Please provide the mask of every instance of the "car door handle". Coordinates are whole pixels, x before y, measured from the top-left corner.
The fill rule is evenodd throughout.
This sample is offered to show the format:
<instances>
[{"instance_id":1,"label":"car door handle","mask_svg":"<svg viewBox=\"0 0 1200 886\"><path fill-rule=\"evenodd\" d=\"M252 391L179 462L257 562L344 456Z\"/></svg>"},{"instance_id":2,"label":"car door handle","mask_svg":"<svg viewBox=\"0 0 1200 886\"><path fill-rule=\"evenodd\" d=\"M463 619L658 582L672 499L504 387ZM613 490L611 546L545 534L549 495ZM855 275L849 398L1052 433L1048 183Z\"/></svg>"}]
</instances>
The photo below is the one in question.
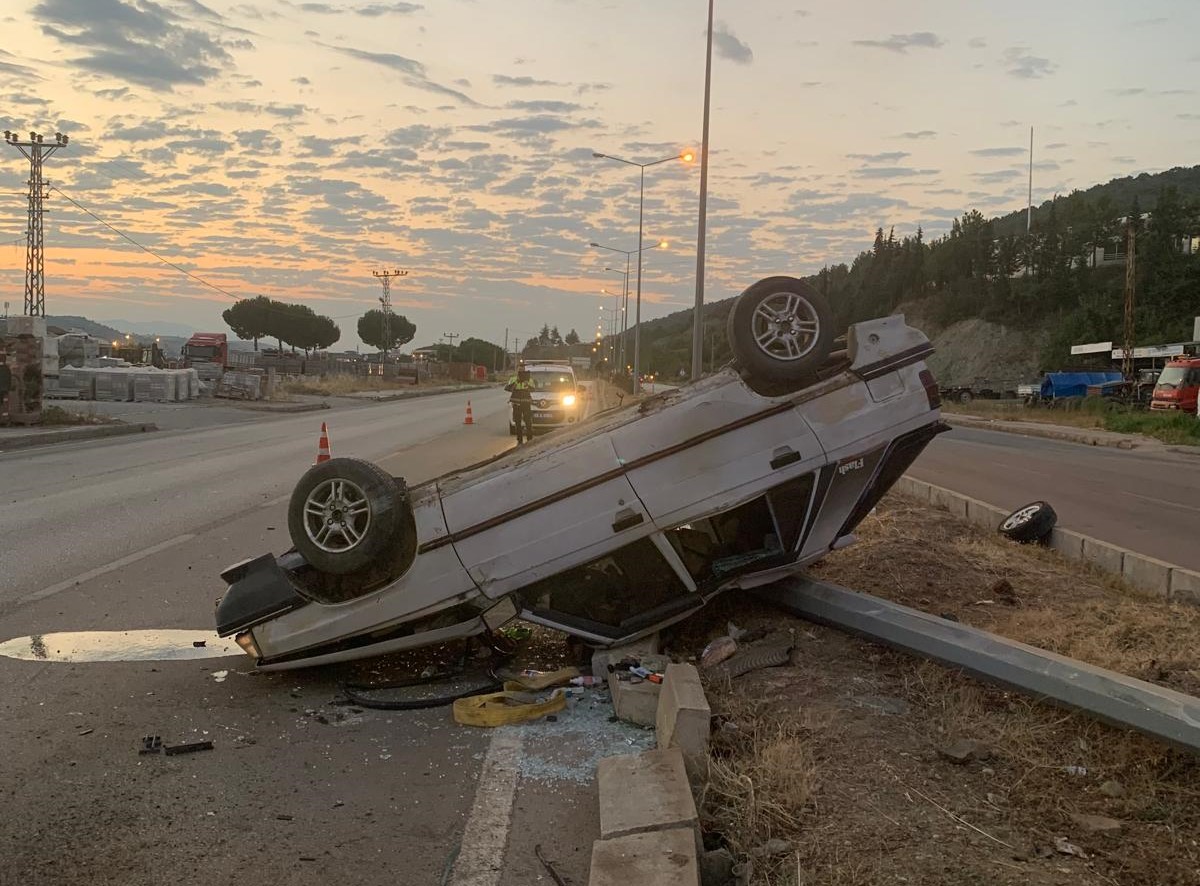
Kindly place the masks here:
<instances>
[{"instance_id":1,"label":"car door handle","mask_svg":"<svg viewBox=\"0 0 1200 886\"><path fill-rule=\"evenodd\" d=\"M770 462L771 469L778 469L794 463L801 460L801 454L793 450L789 447L782 447L774 451L774 456Z\"/></svg>"},{"instance_id":2,"label":"car door handle","mask_svg":"<svg viewBox=\"0 0 1200 886\"><path fill-rule=\"evenodd\" d=\"M614 533L618 533L638 525L644 521L644 515L628 509L618 512L612 526Z\"/></svg>"}]
</instances>

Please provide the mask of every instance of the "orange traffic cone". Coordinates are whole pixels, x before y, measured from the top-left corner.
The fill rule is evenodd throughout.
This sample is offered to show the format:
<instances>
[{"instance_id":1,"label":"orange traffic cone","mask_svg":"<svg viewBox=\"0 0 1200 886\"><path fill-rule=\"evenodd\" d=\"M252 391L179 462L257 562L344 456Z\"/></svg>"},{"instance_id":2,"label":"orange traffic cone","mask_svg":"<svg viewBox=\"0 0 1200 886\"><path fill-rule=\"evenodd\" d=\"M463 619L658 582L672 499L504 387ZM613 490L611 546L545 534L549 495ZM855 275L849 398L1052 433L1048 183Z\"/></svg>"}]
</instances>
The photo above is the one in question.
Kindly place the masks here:
<instances>
[{"instance_id":1,"label":"orange traffic cone","mask_svg":"<svg viewBox=\"0 0 1200 886\"><path fill-rule=\"evenodd\" d=\"M319 441L317 458L315 464L320 464L330 460L331 458L327 427L325 422L322 422Z\"/></svg>"},{"instance_id":2,"label":"orange traffic cone","mask_svg":"<svg viewBox=\"0 0 1200 886\"><path fill-rule=\"evenodd\" d=\"M472 425L474 424L472 412L471 402L469 399L466 408L466 415L463 424L466 425Z\"/></svg>"}]
</instances>

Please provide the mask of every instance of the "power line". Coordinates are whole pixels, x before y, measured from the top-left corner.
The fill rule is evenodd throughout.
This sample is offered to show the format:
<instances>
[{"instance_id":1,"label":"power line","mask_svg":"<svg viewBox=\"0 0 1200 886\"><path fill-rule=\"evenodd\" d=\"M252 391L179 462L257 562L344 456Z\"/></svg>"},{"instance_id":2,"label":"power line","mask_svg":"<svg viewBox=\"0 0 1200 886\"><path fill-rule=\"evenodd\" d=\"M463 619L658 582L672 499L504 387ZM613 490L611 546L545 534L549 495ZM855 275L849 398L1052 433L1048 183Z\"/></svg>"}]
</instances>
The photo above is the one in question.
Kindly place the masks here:
<instances>
[{"instance_id":1,"label":"power line","mask_svg":"<svg viewBox=\"0 0 1200 886\"><path fill-rule=\"evenodd\" d=\"M77 208L122 238L166 265L194 280L236 301L241 301L242 297L237 296L193 273L160 255L150 248L145 246L107 222L81 204L57 186L51 186L51 190L56 191L65 198Z\"/></svg>"}]
</instances>

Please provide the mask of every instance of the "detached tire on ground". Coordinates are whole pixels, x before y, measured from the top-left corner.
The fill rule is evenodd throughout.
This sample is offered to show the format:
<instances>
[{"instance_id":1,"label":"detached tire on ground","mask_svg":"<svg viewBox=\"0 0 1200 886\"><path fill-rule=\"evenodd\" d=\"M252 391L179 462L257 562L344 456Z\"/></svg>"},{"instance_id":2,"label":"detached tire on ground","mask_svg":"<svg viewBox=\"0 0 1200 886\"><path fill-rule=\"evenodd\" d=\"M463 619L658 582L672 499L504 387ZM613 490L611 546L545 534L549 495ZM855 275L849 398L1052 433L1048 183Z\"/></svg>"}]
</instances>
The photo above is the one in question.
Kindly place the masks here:
<instances>
[{"instance_id":1,"label":"detached tire on ground","mask_svg":"<svg viewBox=\"0 0 1200 886\"><path fill-rule=\"evenodd\" d=\"M371 462L350 458L335 458L311 468L297 483L288 506L288 527L293 544L309 563L320 572L342 575L363 571L388 554L402 526L400 490L390 475Z\"/></svg>"},{"instance_id":2,"label":"detached tire on ground","mask_svg":"<svg viewBox=\"0 0 1200 886\"><path fill-rule=\"evenodd\" d=\"M758 281L740 294L729 314L726 333L737 365L755 381L767 383L804 383L814 378L817 370L829 356L834 338L832 312L824 297L804 281L789 276L775 276Z\"/></svg>"},{"instance_id":3,"label":"detached tire on ground","mask_svg":"<svg viewBox=\"0 0 1200 886\"><path fill-rule=\"evenodd\" d=\"M1039 501L1024 506L1011 513L998 527L999 533L1009 539L1021 543L1036 543L1045 540L1056 525L1057 516L1054 510L1047 502Z\"/></svg>"}]
</instances>

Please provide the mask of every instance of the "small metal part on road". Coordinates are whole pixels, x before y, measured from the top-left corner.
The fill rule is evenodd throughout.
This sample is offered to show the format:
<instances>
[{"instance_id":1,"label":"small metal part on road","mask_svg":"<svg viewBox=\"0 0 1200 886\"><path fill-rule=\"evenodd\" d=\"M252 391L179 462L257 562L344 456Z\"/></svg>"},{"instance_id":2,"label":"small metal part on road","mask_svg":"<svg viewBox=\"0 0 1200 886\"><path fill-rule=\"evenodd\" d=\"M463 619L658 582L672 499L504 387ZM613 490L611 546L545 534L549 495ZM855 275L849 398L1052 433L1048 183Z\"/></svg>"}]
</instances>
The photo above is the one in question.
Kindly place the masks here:
<instances>
[{"instance_id":1,"label":"small metal part on road","mask_svg":"<svg viewBox=\"0 0 1200 886\"><path fill-rule=\"evenodd\" d=\"M168 756L173 756L193 753L213 749L214 745L210 739L200 741L164 747L164 753Z\"/></svg>"},{"instance_id":2,"label":"small metal part on road","mask_svg":"<svg viewBox=\"0 0 1200 886\"><path fill-rule=\"evenodd\" d=\"M962 669L978 677L1020 690L1034 697L1084 711L1111 724L1127 727L1193 751L1200 751L1200 699L1169 689L1066 657L866 594L797 576L755 590L756 595L796 615L833 626Z\"/></svg>"}]
</instances>

